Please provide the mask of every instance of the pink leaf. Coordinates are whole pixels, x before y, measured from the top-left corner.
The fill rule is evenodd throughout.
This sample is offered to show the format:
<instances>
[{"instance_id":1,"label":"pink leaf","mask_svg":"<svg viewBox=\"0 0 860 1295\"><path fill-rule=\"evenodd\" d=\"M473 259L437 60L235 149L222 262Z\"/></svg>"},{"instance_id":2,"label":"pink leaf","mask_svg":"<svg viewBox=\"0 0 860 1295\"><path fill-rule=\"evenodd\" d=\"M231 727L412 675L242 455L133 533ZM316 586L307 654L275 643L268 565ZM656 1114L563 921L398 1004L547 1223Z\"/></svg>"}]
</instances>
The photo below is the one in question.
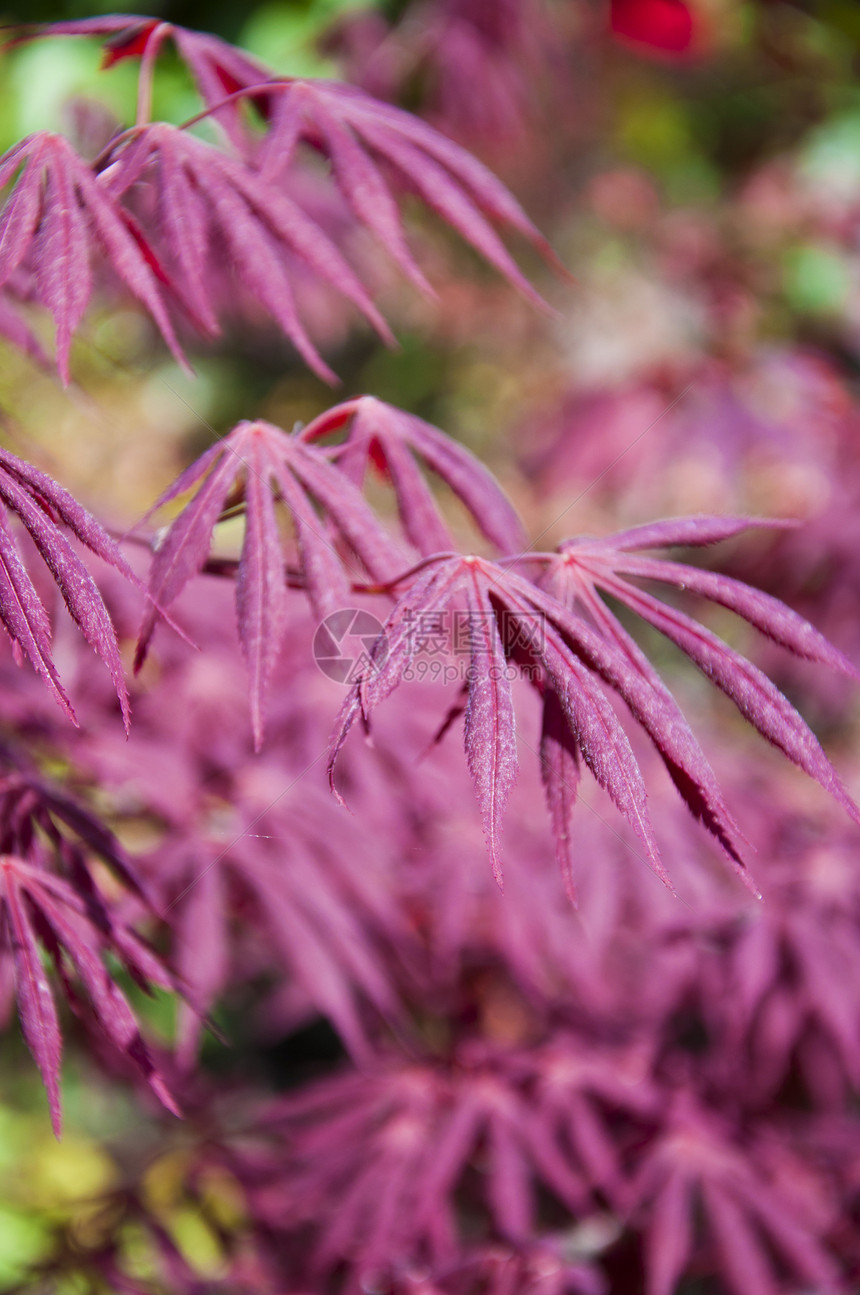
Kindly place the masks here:
<instances>
[{"instance_id":1,"label":"pink leaf","mask_svg":"<svg viewBox=\"0 0 860 1295\"><path fill-rule=\"evenodd\" d=\"M197 492L167 530L157 548L150 573L150 591L154 602L143 621L136 656L136 669L143 663L159 609L169 606L207 562L212 534L231 492L239 483L246 517L246 530L238 573L236 600L239 635L251 671L251 709L255 743L262 741L262 707L265 690L287 626L286 560L274 510L275 500L283 503L290 514L296 535L305 590L321 617L348 604L350 596L349 554L342 553L343 546L355 553L372 579L389 580L402 568L397 550L354 485L330 463L321 452L265 422L245 422L204 453L160 498L155 507L176 497L184 489L197 486Z\"/></svg>"},{"instance_id":2,"label":"pink leaf","mask_svg":"<svg viewBox=\"0 0 860 1295\"><path fill-rule=\"evenodd\" d=\"M54 1133L59 1138L61 1131L61 1112L59 1082L62 1043L57 1012L47 977L13 869L14 861L5 856L0 862L4 885L3 894L11 944L22 1031L28 1047L39 1069L48 1094Z\"/></svg>"},{"instance_id":3,"label":"pink leaf","mask_svg":"<svg viewBox=\"0 0 860 1295\"><path fill-rule=\"evenodd\" d=\"M153 317L164 338L179 361L184 363L152 269L126 226L122 213L85 162L77 156L64 138L43 132L29 137L0 160L0 181L4 182L23 161L23 169L0 214L0 284L5 283L26 256L35 278L41 299L53 315L57 331L58 361L63 381L68 382L68 346L91 296L90 259L96 250L104 252L113 271Z\"/></svg>"},{"instance_id":4,"label":"pink leaf","mask_svg":"<svg viewBox=\"0 0 860 1295\"><path fill-rule=\"evenodd\" d=\"M691 1206L691 1185L683 1171L673 1170L657 1193L647 1234L646 1267L649 1295L674 1295L689 1260L693 1242L690 1214Z\"/></svg>"},{"instance_id":5,"label":"pink leaf","mask_svg":"<svg viewBox=\"0 0 860 1295\"><path fill-rule=\"evenodd\" d=\"M213 247L220 240L226 243L243 283L269 312L311 366L326 381L336 380L312 344L297 312L285 253L294 255L363 313L387 342L393 340L387 326L349 264L324 231L289 198L271 188L242 163L180 129L161 123L141 129L133 140L120 145L104 175L115 200L143 178L154 187L158 202L158 236L174 265L188 276L186 287L191 305L210 329L214 322L213 306L207 284L212 272ZM185 192L194 196L190 209L174 188L179 178ZM188 245L191 236L196 240L193 251Z\"/></svg>"},{"instance_id":6,"label":"pink leaf","mask_svg":"<svg viewBox=\"0 0 860 1295\"><path fill-rule=\"evenodd\" d=\"M280 89L272 126L260 156L261 174L268 183L280 177L291 162L297 138L302 135L316 147L331 154L337 182L357 216L386 242L401 267L415 280L417 270L400 234L392 204L370 203L378 191L379 173L371 158L372 153L395 168L408 186L415 189L454 229L526 296L540 305L544 304L509 254L484 214L526 236L548 259L555 260L547 244L509 192L483 165L461 148L409 114L375 100L355 88L325 81L305 82L293 80Z\"/></svg>"},{"instance_id":7,"label":"pink leaf","mask_svg":"<svg viewBox=\"0 0 860 1295\"><path fill-rule=\"evenodd\" d=\"M246 529L236 587L236 602L241 644L250 668L251 680L251 710L255 747L259 751L263 735L262 701L285 629L287 596L280 540L269 479L271 464L261 440L262 429L251 440L248 452L246 483Z\"/></svg>"},{"instance_id":8,"label":"pink leaf","mask_svg":"<svg viewBox=\"0 0 860 1295\"><path fill-rule=\"evenodd\" d=\"M577 745L567 723L557 695L550 687L544 693L540 754L541 777L544 785L558 861L569 897L574 904L576 898L571 849L570 831L571 819L581 775Z\"/></svg>"},{"instance_id":9,"label":"pink leaf","mask_svg":"<svg viewBox=\"0 0 860 1295\"><path fill-rule=\"evenodd\" d=\"M614 565L615 572L625 576L637 576L670 584L708 599L731 610L770 638L799 656L824 664L860 680L860 671L813 626L779 600L730 577L673 562L635 557L621 557Z\"/></svg>"},{"instance_id":10,"label":"pink leaf","mask_svg":"<svg viewBox=\"0 0 860 1295\"><path fill-rule=\"evenodd\" d=\"M506 661L493 607L478 572L473 567L467 587L470 650L468 702L465 714L465 749L483 820L487 844L496 879L501 883L502 875L498 851L498 835L504 808L517 774L517 741L511 684L506 675L510 667Z\"/></svg>"},{"instance_id":11,"label":"pink leaf","mask_svg":"<svg viewBox=\"0 0 860 1295\"><path fill-rule=\"evenodd\" d=\"M393 484L402 523L409 539L420 552L428 556L452 547L451 537L428 490L414 468L413 454L430 467L461 500L484 535L504 553L522 547L525 534L517 514L493 477L469 451L426 422L367 395L327 411L299 432L303 442L315 441L348 424L348 440L335 451L339 466L360 486L368 464L381 457Z\"/></svg>"}]
</instances>

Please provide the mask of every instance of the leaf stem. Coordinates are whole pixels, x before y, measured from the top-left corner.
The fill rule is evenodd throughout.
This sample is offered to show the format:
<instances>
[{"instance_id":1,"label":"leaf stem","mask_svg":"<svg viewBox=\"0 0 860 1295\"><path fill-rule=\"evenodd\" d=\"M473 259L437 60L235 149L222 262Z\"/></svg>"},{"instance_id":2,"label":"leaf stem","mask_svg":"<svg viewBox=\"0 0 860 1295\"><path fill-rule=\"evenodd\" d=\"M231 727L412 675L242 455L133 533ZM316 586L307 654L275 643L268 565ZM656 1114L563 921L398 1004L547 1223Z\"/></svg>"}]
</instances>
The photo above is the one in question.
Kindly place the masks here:
<instances>
[{"instance_id":1,"label":"leaf stem","mask_svg":"<svg viewBox=\"0 0 860 1295\"><path fill-rule=\"evenodd\" d=\"M217 113L220 109L241 100L279 91L290 87L295 79L279 77L241 88L202 110L179 125L178 129L185 130Z\"/></svg>"},{"instance_id":2,"label":"leaf stem","mask_svg":"<svg viewBox=\"0 0 860 1295\"><path fill-rule=\"evenodd\" d=\"M136 120L135 125L140 127L150 123L152 110L152 95L155 65L161 45L173 30L172 24L163 21L155 27L147 40L141 59L139 75Z\"/></svg>"}]
</instances>

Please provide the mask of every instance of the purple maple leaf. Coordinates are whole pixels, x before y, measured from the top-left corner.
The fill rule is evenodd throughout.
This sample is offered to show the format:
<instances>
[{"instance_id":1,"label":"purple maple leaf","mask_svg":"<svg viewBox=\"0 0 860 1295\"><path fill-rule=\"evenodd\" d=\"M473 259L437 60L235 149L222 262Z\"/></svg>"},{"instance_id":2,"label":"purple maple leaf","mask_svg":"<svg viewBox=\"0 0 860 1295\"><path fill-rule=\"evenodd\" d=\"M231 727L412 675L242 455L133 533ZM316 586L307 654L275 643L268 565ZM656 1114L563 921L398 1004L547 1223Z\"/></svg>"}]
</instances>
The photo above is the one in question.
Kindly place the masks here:
<instances>
[{"instance_id":1,"label":"purple maple leaf","mask_svg":"<svg viewBox=\"0 0 860 1295\"><path fill-rule=\"evenodd\" d=\"M212 262L217 247L227 248L245 283L320 377L335 381L300 321L284 256L292 254L359 308L386 341L392 336L366 290L334 242L282 189L300 139L329 156L334 180L356 220L371 230L417 287L431 291L408 246L389 178L414 191L530 300L545 305L504 246L491 221L520 233L557 266L550 247L507 189L480 161L421 121L354 88L335 83L279 78L242 52L215 38L151 19L116 16L55 24L23 32L18 41L46 35L108 35L107 64L138 54L142 58L137 126L121 135L99 158L97 176L60 137L41 134L14 147L0 162L0 185L26 164L0 218L0 287L33 247L27 264L34 272L38 295L55 315L59 366L67 380L69 342L91 295L90 250L99 241L115 271L147 308L176 355L181 357L158 285L166 287L204 334L218 331L212 298ZM222 126L238 156L228 155L179 128L148 121L150 85L155 58L169 36L188 66L206 106L204 113ZM119 203L137 187L156 217L153 231ZM240 111L243 101L254 102L269 125L260 144L244 125Z\"/></svg>"},{"instance_id":2,"label":"purple maple leaf","mask_svg":"<svg viewBox=\"0 0 860 1295\"><path fill-rule=\"evenodd\" d=\"M587 612L602 633L656 689L661 681L645 656L598 595L600 590L611 594L672 640L732 700L748 721L765 737L832 794L854 819L860 822L860 813L810 729L785 697L757 667L699 623L630 582L629 577L660 581L692 592L730 609L775 641L801 657L825 664L858 680L860 672L806 620L773 597L732 578L678 563L639 556L634 550L677 545L706 545L728 538L752 526L781 525L765 520L705 516L673 519L640 527L603 538L564 541L555 555L528 555L528 561L542 566L541 584L561 602Z\"/></svg>"},{"instance_id":3,"label":"purple maple leaf","mask_svg":"<svg viewBox=\"0 0 860 1295\"><path fill-rule=\"evenodd\" d=\"M472 1208L491 1218L495 1235L517 1244L532 1235L538 1183L572 1212L582 1208L589 1191L573 1156L560 1149L533 1110L526 1087L511 1074L503 1061L462 1056L459 1065L382 1061L370 1073L339 1074L274 1106L265 1123L275 1176L289 1185L288 1194L267 1192L278 1215L278 1226L298 1230L311 1224L315 1232L311 1271L320 1274L346 1261L358 1278L380 1267L423 1260L436 1266L455 1259L462 1244L453 1199L483 1145L486 1159L479 1197ZM329 1207L334 1194L340 1203L335 1214Z\"/></svg>"},{"instance_id":4,"label":"purple maple leaf","mask_svg":"<svg viewBox=\"0 0 860 1295\"><path fill-rule=\"evenodd\" d=\"M522 526L513 508L490 473L470 452L427 422L370 396L361 396L328 410L299 431L300 440L311 443L348 427L346 441L331 452L341 470L360 487L370 464L385 472L393 487L403 528L414 547L426 556L451 549L454 543L427 485L416 466L413 455L418 457L445 482L466 508L484 535L504 553L517 549L525 542Z\"/></svg>"},{"instance_id":5,"label":"purple maple leaf","mask_svg":"<svg viewBox=\"0 0 860 1295\"><path fill-rule=\"evenodd\" d=\"M779 1290L775 1260L802 1285L828 1294L841 1288L833 1260L777 1182L771 1182L759 1172L748 1146L737 1146L728 1129L684 1093L673 1104L665 1130L643 1160L631 1185L631 1198L639 1212L645 1239L646 1295L673 1295L693 1256L702 1225L710 1236L720 1275L733 1295L761 1295Z\"/></svg>"},{"instance_id":6,"label":"purple maple leaf","mask_svg":"<svg viewBox=\"0 0 860 1295\"><path fill-rule=\"evenodd\" d=\"M179 362L185 363L162 297L157 273L123 211L112 198L102 181L63 137L41 131L19 142L0 159L0 188L16 180L0 212L0 287L23 265L32 273L37 298L52 314L56 328L57 361L64 383L69 381L69 346L92 295L92 255L101 253L121 281L149 312Z\"/></svg>"},{"instance_id":7,"label":"purple maple leaf","mask_svg":"<svg viewBox=\"0 0 860 1295\"><path fill-rule=\"evenodd\" d=\"M176 1106L141 1034L129 1004L102 961L105 954L113 954L140 986L177 990L177 982L158 956L115 911L116 903L106 900L88 863L87 854L91 852L107 863L122 883L141 898L145 895L115 837L94 816L63 794L34 779L14 772L0 779L0 815L3 825L0 858L0 903L3 947L11 960L23 1034L46 1085L55 1132L59 1135L61 1118L59 1085L61 1046L59 1019L48 974L41 960L40 945L51 955L61 986L74 1011L81 1009L71 969L85 990L99 1026L113 1046L141 1072L162 1102L176 1114Z\"/></svg>"},{"instance_id":8,"label":"purple maple leaf","mask_svg":"<svg viewBox=\"0 0 860 1295\"><path fill-rule=\"evenodd\" d=\"M199 1008L206 1012L228 987L241 983L249 967L288 975L288 1018L302 1020L310 1007L328 1017L355 1058L365 1060L369 1051L362 1004L371 1004L375 1015L392 1021L402 1014L388 972L402 926L378 845L353 825L331 823L325 791L301 784L293 795L284 796L282 777L272 769L260 781L263 788L277 787L281 793L273 807L269 797L252 797L240 787L231 794L237 824L227 847L206 835L203 815L184 830L177 825L152 860L152 872L175 917L177 970L195 993L195 1009L183 1012L180 1043L184 1054L190 1056L200 1028ZM233 920L235 912L252 912L267 936L265 956L244 943L242 926ZM242 822L254 824L250 832L243 831Z\"/></svg>"},{"instance_id":9,"label":"purple maple leaf","mask_svg":"<svg viewBox=\"0 0 860 1295\"><path fill-rule=\"evenodd\" d=\"M242 97L252 100L272 123L257 157L262 180L279 180L291 164L297 143L302 139L331 158L334 179L358 220L376 235L406 275L423 291L430 287L410 252L386 172L390 172L419 196L525 295L540 305L544 303L515 264L490 223L491 219L522 235L555 265L559 264L550 247L505 186L478 159L422 121L351 86L325 81L281 78L249 56L217 38L151 19L114 15L104 18L49 24L23 37L62 35L109 36L108 63L133 55L149 56L169 35L189 68L208 110L238 147L247 152L251 142L237 114Z\"/></svg>"},{"instance_id":10,"label":"purple maple leaf","mask_svg":"<svg viewBox=\"0 0 860 1295\"><path fill-rule=\"evenodd\" d=\"M261 176L272 185L287 173L299 142L306 141L331 159L334 179L357 219L374 233L407 276L422 289L427 284L408 247L398 210L385 176L391 171L401 184L413 191L529 299L543 307L544 303L513 260L489 221L493 220L521 234L549 260L558 265L550 247L505 186L485 166L458 145L412 115L368 96L354 87L327 81L294 80L280 83L271 127L258 156Z\"/></svg>"},{"instance_id":11,"label":"purple maple leaf","mask_svg":"<svg viewBox=\"0 0 860 1295\"><path fill-rule=\"evenodd\" d=\"M48 568L76 625L110 672L127 729L129 721L128 695L114 627L96 584L55 519L64 524L81 544L137 584L137 580L114 542L94 518L62 487L40 470L0 448L0 501L20 519ZM48 615L23 564L11 531L0 517L0 618L9 636L42 677L69 718L76 722L73 708L61 684L51 654L51 636Z\"/></svg>"},{"instance_id":12,"label":"purple maple leaf","mask_svg":"<svg viewBox=\"0 0 860 1295\"><path fill-rule=\"evenodd\" d=\"M603 640L581 619L513 571L474 556L441 555L425 561L388 618L365 673L352 688L339 717L330 748L329 769L332 776L339 751L359 716L367 723L374 708L394 690L422 645L415 626L426 618L465 603L469 629L468 701L465 713L466 747L494 872L501 877L498 838L501 815L518 769L511 683L511 636L526 645L528 658L541 667L543 686L557 696L567 725L589 769L633 827L652 867L668 883L647 809L643 778L625 733L600 683L605 681L624 698L665 759L689 785L707 820L736 864L741 864L734 828L707 763L668 692L642 676L616 646ZM559 830L559 814L553 810L554 827Z\"/></svg>"},{"instance_id":13,"label":"purple maple leaf","mask_svg":"<svg viewBox=\"0 0 860 1295\"><path fill-rule=\"evenodd\" d=\"M641 1128L654 1098L646 1085L627 1081L617 1056L581 1058L576 1042L562 1037L553 1048L503 1051L472 1042L447 1059L403 1059L382 1053L364 1072L336 1074L269 1105L258 1119L266 1150L255 1162L238 1150L231 1166L245 1186L259 1216L288 1239L306 1237L311 1242L304 1285L345 1263L357 1286L373 1272L406 1269L421 1262L436 1276L462 1263L476 1241L526 1249L535 1242L541 1204L554 1199L555 1207L577 1218L587 1211L595 1191L616 1190L619 1164L611 1139L620 1127Z\"/></svg>"},{"instance_id":14,"label":"purple maple leaf","mask_svg":"<svg viewBox=\"0 0 860 1295\"><path fill-rule=\"evenodd\" d=\"M190 466L154 505L152 512L197 485L197 492L158 542L150 574L150 589L154 602L141 628L136 665L142 664L160 607L168 607L206 563L212 532L237 482L241 479L246 523L236 589L236 602L240 639L251 673L252 723L257 747L262 743L262 700L286 628L287 596L285 560L275 514L275 501L284 502L294 525L302 579L313 609L321 619L351 603L347 563L338 544L345 544L375 581L388 581L402 570L396 547L354 485L318 449L266 422L243 422ZM323 510L324 520L318 515L315 505Z\"/></svg>"},{"instance_id":15,"label":"purple maple leaf","mask_svg":"<svg viewBox=\"0 0 860 1295\"><path fill-rule=\"evenodd\" d=\"M236 159L184 131L160 122L133 132L130 138L122 139L104 162L104 183L115 201L140 184L149 190L156 209L152 237L156 238L171 280L182 285L183 296L199 329L212 334L218 330L212 299L212 260L226 248L244 284L276 321L312 369L329 383L337 380L315 348L299 318L289 273L284 263L285 254L296 256L318 276L353 303L370 321L386 341L393 342L392 334L348 263L320 226L286 195L265 184L255 172Z\"/></svg>"}]
</instances>

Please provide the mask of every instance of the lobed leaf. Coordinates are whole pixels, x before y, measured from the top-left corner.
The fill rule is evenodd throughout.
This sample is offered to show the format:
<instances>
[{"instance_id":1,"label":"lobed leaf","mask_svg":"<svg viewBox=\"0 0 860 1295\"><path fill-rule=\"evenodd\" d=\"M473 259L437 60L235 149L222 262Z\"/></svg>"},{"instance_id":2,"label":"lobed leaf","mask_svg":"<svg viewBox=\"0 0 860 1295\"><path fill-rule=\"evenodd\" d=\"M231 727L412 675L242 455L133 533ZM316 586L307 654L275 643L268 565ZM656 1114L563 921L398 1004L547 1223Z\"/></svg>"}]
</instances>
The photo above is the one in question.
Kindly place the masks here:
<instances>
[{"instance_id":1,"label":"lobed leaf","mask_svg":"<svg viewBox=\"0 0 860 1295\"><path fill-rule=\"evenodd\" d=\"M0 857L0 908L11 948L19 1013L25 1040L38 1066L48 1093L55 1133L59 1136L61 1118L59 1090L61 1047L59 1020L47 973L43 965L39 944L52 956L64 990L75 1008L74 989L67 972L66 960L71 964L88 996L99 1025L113 1046L141 1072L166 1107L178 1115L176 1105L148 1050L127 1000L109 974L101 958L109 950L133 966L136 937L115 919L94 886L83 862L75 874L75 885L49 871L34 845L30 847L31 860L8 853ZM157 958L147 956L141 983L148 989L150 980L175 990L177 984ZM62 838L58 838L60 855L64 854Z\"/></svg>"},{"instance_id":2,"label":"lobed leaf","mask_svg":"<svg viewBox=\"0 0 860 1295\"><path fill-rule=\"evenodd\" d=\"M392 692L421 645L414 632L415 621L446 609L466 595L473 656L467 678L468 693L466 734L467 752L495 873L499 875L497 837L501 813L516 771L512 693L506 660L506 642L498 621L503 611L507 616L506 632L511 629L529 634L537 611L548 613L541 642L531 646L535 658L543 667L573 736L586 764L637 833L656 872L668 883L648 814L644 784L630 745L613 709L594 675L572 652L559 625L569 626L563 611L517 575L476 557L439 557L431 559L391 612L364 676L355 683L342 708L329 749L330 779L344 741L359 715L367 722L374 708Z\"/></svg>"},{"instance_id":3,"label":"lobed leaf","mask_svg":"<svg viewBox=\"0 0 860 1295\"><path fill-rule=\"evenodd\" d=\"M407 247L394 202L378 200L385 184L377 163L382 161L524 295L541 306L543 301L523 275L486 217L522 233L546 258L554 260L550 248L508 190L477 159L421 121L395 107L375 100L356 88L332 82L292 80L280 89L271 127L260 151L260 173L269 184L282 177L293 161L297 141L303 138L331 157L335 180L359 221L366 225L385 245L402 270L417 284L423 279Z\"/></svg>"},{"instance_id":4,"label":"lobed leaf","mask_svg":"<svg viewBox=\"0 0 860 1295\"><path fill-rule=\"evenodd\" d=\"M523 528L517 514L491 474L469 451L423 420L395 408L371 396L362 396L325 412L299 432L301 440L311 443L347 426L347 440L334 451L338 467L360 486L370 463L385 467L395 493L399 514L408 539L426 557L452 548L452 539L427 486L416 469L413 456L417 456L441 478L465 506L483 534L504 553L521 547L524 542Z\"/></svg>"},{"instance_id":5,"label":"lobed leaf","mask_svg":"<svg viewBox=\"0 0 860 1295\"><path fill-rule=\"evenodd\" d=\"M757 731L824 787L846 810L855 821L860 822L860 810L848 794L812 731L792 705L761 671L705 628L690 618L627 584L610 578L606 580L605 587L678 645L716 686L726 693Z\"/></svg>"},{"instance_id":6,"label":"lobed leaf","mask_svg":"<svg viewBox=\"0 0 860 1295\"><path fill-rule=\"evenodd\" d=\"M33 274L38 299L53 315L57 337L57 361L64 384L69 381L69 347L92 293L91 259L99 251L119 279L147 310L179 363L185 363L164 303L157 276L130 230L123 212L87 163L77 155L64 137L43 132L30 136L0 157L0 185L6 185L20 172L0 212L0 287L25 263Z\"/></svg>"},{"instance_id":7,"label":"lobed leaf","mask_svg":"<svg viewBox=\"0 0 860 1295\"><path fill-rule=\"evenodd\" d=\"M130 721L128 693L114 627L95 582L63 534L49 519L31 494L10 475L0 471L0 499L17 513L34 542L57 584L70 615L87 641L110 671L127 729Z\"/></svg>"},{"instance_id":8,"label":"lobed leaf","mask_svg":"<svg viewBox=\"0 0 860 1295\"><path fill-rule=\"evenodd\" d=\"M154 187L158 210L157 235L169 260L183 276L183 288L198 319L212 331L216 327L211 281L213 277L212 248L219 238L226 246L242 282L274 319L313 370L326 381L337 381L314 347L299 317L284 254L295 256L363 313L385 341L393 342L390 330L341 252L318 225L289 198L267 185L244 164L183 130L161 123L139 129L131 140L124 140L110 157L105 176L115 200L142 182Z\"/></svg>"},{"instance_id":9,"label":"lobed leaf","mask_svg":"<svg viewBox=\"0 0 860 1295\"><path fill-rule=\"evenodd\" d=\"M84 546L134 583L139 583L113 540L85 508L49 476L0 447L0 501L18 516L47 566L77 627L111 673L126 728L130 717L127 689L114 627L97 586L60 527L52 520L55 514ZM51 636L47 614L21 560L10 532L0 519L0 618L9 634L43 678L66 714L75 722L74 711L60 683L51 655Z\"/></svg>"},{"instance_id":10,"label":"lobed leaf","mask_svg":"<svg viewBox=\"0 0 860 1295\"><path fill-rule=\"evenodd\" d=\"M598 596L600 589L612 594L673 641L728 696L758 731L832 794L856 821L860 815L814 735L796 710L760 670L697 622L628 581L627 576L656 580L689 590L727 607L795 654L830 665L856 678L860 672L808 622L774 598L734 579L673 562L631 555L629 550L675 544L708 544L733 535L749 526L770 524L741 518L691 517L644 526L598 540L584 539L563 541L556 555L528 555L527 561L543 568L539 580L571 609L583 607L607 640L620 647L637 671L664 700L669 697L644 655ZM731 846L732 828L720 802L710 794L696 806L686 791L689 766L675 770L671 759L669 770L686 800L737 861L739 857ZM682 740L690 754L688 728Z\"/></svg>"},{"instance_id":11,"label":"lobed leaf","mask_svg":"<svg viewBox=\"0 0 860 1295\"><path fill-rule=\"evenodd\" d=\"M276 501L283 503L290 514L297 540L301 580L317 615L323 617L347 605L350 597L349 556L355 553L366 572L375 580L388 581L402 566L395 547L354 485L315 448L269 424L244 422L206 452L160 497L152 511L194 486L196 493L158 541L148 583L152 600L140 630L134 668L143 664L159 611L170 605L207 562L213 531L232 491L241 490L246 522L236 590L236 609L240 639L250 669L252 725L257 746L262 742L262 702L286 627L287 615L285 557L274 508Z\"/></svg>"}]
</instances>

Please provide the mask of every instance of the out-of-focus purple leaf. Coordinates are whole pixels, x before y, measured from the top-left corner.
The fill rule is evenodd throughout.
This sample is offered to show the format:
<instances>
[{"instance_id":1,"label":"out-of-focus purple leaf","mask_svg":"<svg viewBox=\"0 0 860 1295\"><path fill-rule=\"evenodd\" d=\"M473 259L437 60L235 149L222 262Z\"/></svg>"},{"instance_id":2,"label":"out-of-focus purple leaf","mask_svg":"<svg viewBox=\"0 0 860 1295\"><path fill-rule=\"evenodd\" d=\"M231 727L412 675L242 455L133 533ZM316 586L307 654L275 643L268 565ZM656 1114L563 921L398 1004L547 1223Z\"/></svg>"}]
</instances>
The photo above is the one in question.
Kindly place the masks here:
<instances>
[{"instance_id":1,"label":"out-of-focus purple leaf","mask_svg":"<svg viewBox=\"0 0 860 1295\"><path fill-rule=\"evenodd\" d=\"M24 907L24 899L16 874L15 861L6 855L0 862L3 884L2 897L12 950L22 1032L42 1076L48 1096L54 1133L59 1138L61 1131L61 1110L59 1082L62 1043L57 1012L47 975L43 967L38 946Z\"/></svg>"}]
</instances>

